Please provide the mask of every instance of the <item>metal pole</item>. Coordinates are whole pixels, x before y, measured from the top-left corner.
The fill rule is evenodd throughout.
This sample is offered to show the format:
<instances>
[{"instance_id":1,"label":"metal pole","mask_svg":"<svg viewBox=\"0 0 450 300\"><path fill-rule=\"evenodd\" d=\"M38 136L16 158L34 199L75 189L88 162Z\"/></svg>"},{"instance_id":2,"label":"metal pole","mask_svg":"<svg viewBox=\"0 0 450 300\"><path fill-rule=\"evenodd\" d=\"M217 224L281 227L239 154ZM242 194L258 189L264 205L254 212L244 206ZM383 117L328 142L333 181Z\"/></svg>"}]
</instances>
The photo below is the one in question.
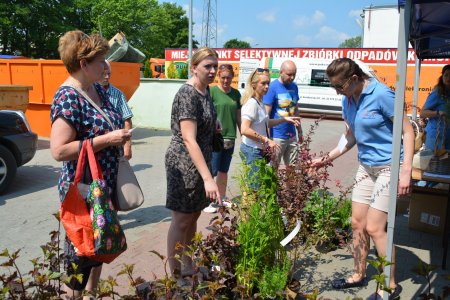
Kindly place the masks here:
<instances>
[{"instance_id":1,"label":"metal pole","mask_svg":"<svg viewBox=\"0 0 450 300\"><path fill-rule=\"evenodd\" d=\"M193 15L193 0L190 0L189 5L189 16L188 41L188 65L187 63L188 71L188 78L191 78L191 67L192 47L192 25L193 19L192 21Z\"/></svg>"},{"instance_id":2,"label":"metal pole","mask_svg":"<svg viewBox=\"0 0 450 300\"><path fill-rule=\"evenodd\" d=\"M420 75L421 65L421 61L416 55L415 66L414 85L413 93L412 110L412 119L415 120L417 119L417 113L418 95L419 85Z\"/></svg>"},{"instance_id":3,"label":"metal pole","mask_svg":"<svg viewBox=\"0 0 450 300\"><path fill-rule=\"evenodd\" d=\"M398 182L400 167L400 156L402 133L402 127L404 112L404 96L406 80L408 43L411 6L412 0L406 0L405 7L400 9L400 16L398 42L398 53L396 75L396 88L395 92L394 121L393 131L392 154L390 189L390 195L388 211L388 215L386 251L386 260L392 262L393 239L395 223L396 202L397 198ZM386 266L384 271L387 278L387 283L389 286L391 266ZM384 292L384 300L388 300L389 294Z\"/></svg>"}]
</instances>

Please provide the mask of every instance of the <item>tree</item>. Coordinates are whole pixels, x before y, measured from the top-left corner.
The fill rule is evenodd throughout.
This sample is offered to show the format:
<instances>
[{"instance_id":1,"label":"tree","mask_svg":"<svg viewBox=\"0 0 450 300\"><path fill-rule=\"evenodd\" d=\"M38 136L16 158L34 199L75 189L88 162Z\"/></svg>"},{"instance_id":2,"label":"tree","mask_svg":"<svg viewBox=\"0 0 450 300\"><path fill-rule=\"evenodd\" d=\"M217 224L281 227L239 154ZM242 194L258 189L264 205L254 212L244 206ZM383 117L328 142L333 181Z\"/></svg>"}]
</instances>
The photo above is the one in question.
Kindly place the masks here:
<instances>
[{"instance_id":1,"label":"tree","mask_svg":"<svg viewBox=\"0 0 450 300\"><path fill-rule=\"evenodd\" d=\"M357 37L350 38L346 40L339 45L340 48L357 48L362 47L362 40L361 36L355 36Z\"/></svg>"},{"instance_id":2,"label":"tree","mask_svg":"<svg viewBox=\"0 0 450 300\"><path fill-rule=\"evenodd\" d=\"M59 37L65 32L79 27L85 22L80 23L80 17L76 15L74 0L17 0L7 1L1 0L0 5L0 46L2 53L12 53L19 52L25 56L39 58L59 58L57 50Z\"/></svg>"},{"instance_id":3,"label":"tree","mask_svg":"<svg viewBox=\"0 0 450 300\"><path fill-rule=\"evenodd\" d=\"M59 58L57 49L59 37L69 30L79 29L88 34L101 33L106 39L110 39L118 32L123 32L131 45L140 50L148 57L163 57L165 48L188 48L188 17L182 7L172 3L161 3L157 0L0 0L0 51L4 54L19 52L23 55L34 58ZM198 45L197 41L193 41L194 47Z\"/></svg>"},{"instance_id":4,"label":"tree","mask_svg":"<svg viewBox=\"0 0 450 300\"><path fill-rule=\"evenodd\" d=\"M226 48L251 48L250 43L249 43L245 41L239 40L235 38L234 39L228 40L228 41L224 43L223 47Z\"/></svg>"},{"instance_id":5,"label":"tree","mask_svg":"<svg viewBox=\"0 0 450 300\"><path fill-rule=\"evenodd\" d=\"M144 65L143 77L146 78L152 78L152 71L150 67L150 63L148 59L146 59Z\"/></svg>"},{"instance_id":6,"label":"tree","mask_svg":"<svg viewBox=\"0 0 450 300\"><path fill-rule=\"evenodd\" d=\"M180 71L179 78L182 79L188 79L188 71L187 66L186 68L182 68Z\"/></svg>"}]
</instances>

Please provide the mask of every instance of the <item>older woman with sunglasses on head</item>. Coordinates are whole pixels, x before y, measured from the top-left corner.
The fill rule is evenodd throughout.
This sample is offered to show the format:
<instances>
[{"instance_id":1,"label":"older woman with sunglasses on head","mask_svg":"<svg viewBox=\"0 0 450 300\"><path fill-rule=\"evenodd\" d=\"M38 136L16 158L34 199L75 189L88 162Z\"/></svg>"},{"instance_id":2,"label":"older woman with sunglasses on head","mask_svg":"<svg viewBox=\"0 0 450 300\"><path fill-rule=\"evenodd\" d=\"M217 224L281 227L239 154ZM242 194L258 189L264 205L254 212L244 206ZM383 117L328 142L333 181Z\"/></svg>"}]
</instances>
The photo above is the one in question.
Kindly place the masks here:
<instances>
[{"instance_id":1,"label":"older woman with sunglasses on head","mask_svg":"<svg viewBox=\"0 0 450 300\"><path fill-rule=\"evenodd\" d=\"M182 276L193 275L195 267L189 256L182 254L182 250L178 244L185 248L191 244L197 228L197 222L202 210L209 205L210 201L218 200L221 205L220 193L211 173L212 145L213 135L216 128L216 113L209 92L209 85L215 78L218 65L218 55L214 50L206 47L197 50L191 60L191 68L192 76L179 90L175 96L172 107L171 120L172 138L165 156L167 183L166 207L172 211L172 219L168 234L167 243L168 260L170 269L173 276L182 283ZM177 259L177 255L181 256L183 264Z\"/></svg>"},{"instance_id":2,"label":"older woman with sunglasses on head","mask_svg":"<svg viewBox=\"0 0 450 300\"><path fill-rule=\"evenodd\" d=\"M357 172L352 197L352 220L354 271L350 277L334 280L332 284L335 289L341 289L366 286L366 260L368 255L371 237L380 256L386 256L387 240L386 228L387 222L387 215L390 197L389 193L390 173L392 154L393 124L394 114L394 92L374 78L371 78L363 72L356 62L347 58L341 58L333 61L327 68L326 72L332 87L340 94L344 95L342 103L344 120L346 124L346 130L337 147L330 151L327 156L313 161L313 166L319 166L328 161L332 161L347 152L356 144L358 149L359 168ZM403 142L401 153L402 166L399 177L398 192L399 196L407 195L410 191L410 184L412 168L412 160L414 148L414 132L406 115L403 119ZM389 299L398 299L402 288L395 282L395 265L392 265L389 287L393 289L389 295ZM381 297L383 292L378 291ZM374 294L375 299L379 296Z\"/></svg>"},{"instance_id":3,"label":"older woman with sunglasses on head","mask_svg":"<svg viewBox=\"0 0 450 300\"><path fill-rule=\"evenodd\" d=\"M234 77L234 72L232 64L223 64L219 66L218 75L218 85L211 88L210 93L217 113L217 117L221 124L221 132L224 138L224 149L219 152L213 152L212 161L212 173L218 186L222 203L228 207L232 204L226 199L226 191L228 178L228 174L234 150L236 136L238 128L240 131L241 119L241 105L240 103L241 95L238 90L230 86ZM216 212L217 209L212 203L202 211L210 213Z\"/></svg>"},{"instance_id":4,"label":"older woman with sunglasses on head","mask_svg":"<svg viewBox=\"0 0 450 300\"><path fill-rule=\"evenodd\" d=\"M242 140L240 150L241 157L246 164L251 165L252 175L258 168L252 163L256 160L264 158L264 152L267 145L270 148L272 153L279 150L280 146L275 142L269 138L269 128L288 121L298 127L300 117L283 117L276 119L269 119L268 115L262 102L263 96L267 93L270 82L270 74L268 69L256 68L250 75L247 82L244 94L241 100L242 107L241 112L241 130Z\"/></svg>"}]
</instances>

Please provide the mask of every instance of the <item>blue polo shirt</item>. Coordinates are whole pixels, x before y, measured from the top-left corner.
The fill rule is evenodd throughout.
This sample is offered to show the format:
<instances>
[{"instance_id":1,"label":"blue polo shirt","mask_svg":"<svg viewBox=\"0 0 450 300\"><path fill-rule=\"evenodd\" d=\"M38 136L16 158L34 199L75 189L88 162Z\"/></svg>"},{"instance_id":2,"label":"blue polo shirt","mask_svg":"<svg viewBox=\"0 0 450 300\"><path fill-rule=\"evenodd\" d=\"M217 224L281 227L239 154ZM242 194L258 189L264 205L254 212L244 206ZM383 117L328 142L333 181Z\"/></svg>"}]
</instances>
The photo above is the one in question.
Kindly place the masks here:
<instances>
[{"instance_id":1,"label":"blue polo shirt","mask_svg":"<svg viewBox=\"0 0 450 300\"><path fill-rule=\"evenodd\" d=\"M393 123L395 95L393 91L383 84L372 78L368 86L362 91L357 106L352 98L349 102L347 97L343 97L342 108L343 106L343 115L344 119L351 129L356 139L356 143L358 150L358 159L360 163L370 166L375 166L390 165L392 157ZM401 160L403 160L403 147L401 150Z\"/></svg>"},{"instance_id":2,"label":"blue polo shirt","mask_svg":"<svg viewBox=\"0 0 450 300\"><path fill-rule=\"evenodd\" d=\"M443 145L443 139L445 142L445 148L450 150L450 122L443 122L442 119L439 123L439 117L430 117L425 128L426 136L425 145L427 149L441 149ZM430 110L435 111L437 110L447 112L447 101L440 96L437 89L434 89L430 95L428 96L422 109ZM436 135L438 131L438 123L439 125L439 136L436 142ZM445 131L446 135L444 139L442 136ZM450 98L449 93L445 97ZM443 128L446 123L447 127Z\"/></svg>"},{"instance_id":3,"label":"blue polo shirt","mask_svg":"<svg viewBox=\"0 0 450 300\"><path fill-rule=\"evenodd\" d=\"M267 94L263 98L263 104L272 106L271 112L269 117L272 119L277 119L289 116L294 116L294 112L299 99L297 84L293 83L286 86L281 83L278 79L271 81ZM288 139L296 136L296 131L295 126L291 123L285 122L271 128L271 136L275 138Z\"/></svg>"}]
</instances>

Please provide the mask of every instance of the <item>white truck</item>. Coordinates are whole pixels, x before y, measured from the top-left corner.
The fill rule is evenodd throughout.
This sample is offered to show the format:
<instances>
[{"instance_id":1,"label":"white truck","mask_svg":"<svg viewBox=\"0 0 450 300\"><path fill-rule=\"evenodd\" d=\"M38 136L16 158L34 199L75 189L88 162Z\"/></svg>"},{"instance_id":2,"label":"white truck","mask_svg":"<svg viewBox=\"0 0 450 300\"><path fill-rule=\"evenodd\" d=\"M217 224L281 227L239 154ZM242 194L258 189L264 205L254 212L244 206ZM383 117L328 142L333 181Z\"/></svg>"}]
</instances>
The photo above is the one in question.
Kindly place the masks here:
<instances>
[{"instance_id":1,"label":"white truck","mask_svg":"<svg viewBox=\"0 0 450 300\"><path fill-rule=\"evenodd\" d=\"M279 76L279 72L282 62L288 59L292 60L297 65L297 73L294 81L298 86L300 100L299 98L298 106L301 113L328 114L340 115L342 108L342 95L338 95L335 90L331 87L325 72L327 67L333 60L326 60L302 58L271 57L259 60L255 59L241 59L240 65L239 82L239 90L243 93L249 75L256 67L269 68L271 71L271 80L276 80ZM359 64L363 71L371 77L376 77L375 72L368 66L359 60L354 60Z\"/></svg>"}]
</instances>

